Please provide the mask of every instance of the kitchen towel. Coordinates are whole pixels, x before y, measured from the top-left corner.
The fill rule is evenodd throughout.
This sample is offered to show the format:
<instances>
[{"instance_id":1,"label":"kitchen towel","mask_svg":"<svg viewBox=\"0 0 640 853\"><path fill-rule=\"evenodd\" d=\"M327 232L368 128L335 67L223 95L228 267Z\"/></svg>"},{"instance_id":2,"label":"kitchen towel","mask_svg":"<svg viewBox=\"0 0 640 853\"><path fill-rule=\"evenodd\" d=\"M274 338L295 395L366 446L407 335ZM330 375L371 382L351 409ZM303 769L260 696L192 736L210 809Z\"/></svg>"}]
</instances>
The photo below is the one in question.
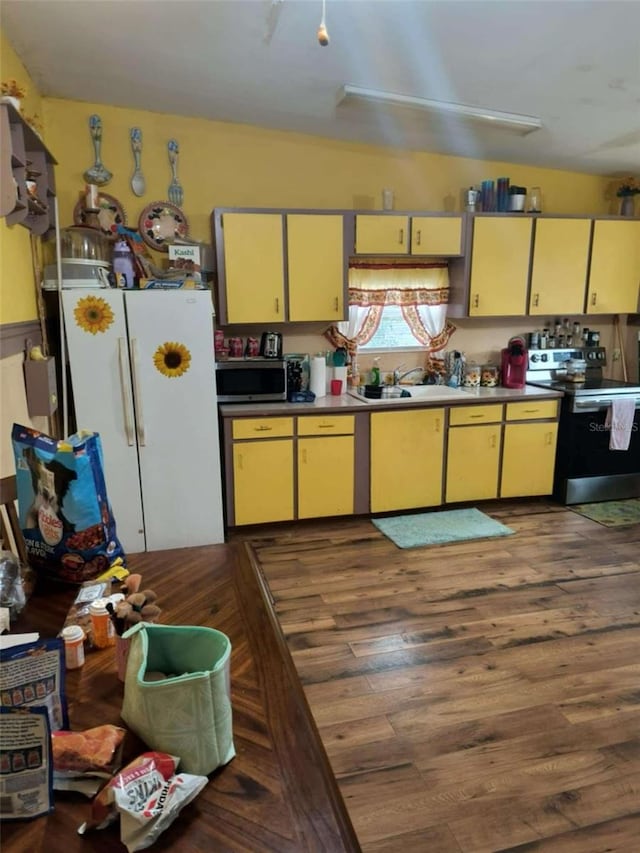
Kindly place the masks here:
<instances>
[{"instance_id":1,"label":"kitchen towel","mask_svg":"<svg viewBox=\"0 0 640 853\"><path fill-rule=\"evenodd\" d=\"M605 427L610 429L609 449L626 451L629 447L635 412L635 398L630 399L613 399L607 413L605 421Z\"/></svg>"},{"instance_id":2,"label":"kitchen towel","mask_svg":"<svg viewBox=\"0 0 640 853\"><path fill-rule=\"evenodd\" d=\"M310 377L310 390L315 394L317 398L325 397L327 393L327 381L328 383L326 360L324 355L313 356L311 364Z\"/></svg>"}]
</instances>

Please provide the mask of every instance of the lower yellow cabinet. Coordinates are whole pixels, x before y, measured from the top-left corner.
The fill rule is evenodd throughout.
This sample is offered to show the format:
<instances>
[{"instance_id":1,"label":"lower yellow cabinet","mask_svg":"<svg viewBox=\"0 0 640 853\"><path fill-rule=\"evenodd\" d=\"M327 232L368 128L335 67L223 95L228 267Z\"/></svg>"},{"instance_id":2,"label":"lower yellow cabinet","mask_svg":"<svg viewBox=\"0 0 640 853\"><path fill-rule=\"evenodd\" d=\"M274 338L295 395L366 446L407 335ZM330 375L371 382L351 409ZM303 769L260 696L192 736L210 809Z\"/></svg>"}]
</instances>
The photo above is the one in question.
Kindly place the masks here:
<instances>
[{"instance_id":1,"label":"lower yellow cabinet","mask_svg":"<svg viewBox=\"0 0 640 853\"><path fill-rule=\"evenodd\" d=\"M354 429L355 420L353 415L300 416L297 420L297 432L298 518L308 518L352 514L354 509L355 451Z\"/></svg>"},{"instance_id":2,"label":"lower yellow cabinet","mask_svg":"<svg viewBox=\"0 0 640 853\"><path fill-rule=\"evenodd\" d=\"M298 518L306 518L353 514L354 510L354 436L332 436L324 438L298 438Z\"/></svg>"},{"instance_id":3,"label":"lower yellow cabinet","mask_svg":"<svg viewBox=\"0 0 640 853\"><path fill-rule=\"evenodd\" d=\"M290 520L294 519L294 447L292 418L234 419L232 427L233 446L232 450L233 472L233 506L236 525L252 524Z\"/></svg>"},{"instance_id":4,"label":"lower yellow cabinet","mask_svg":"<svg viewBox=\"0 0 640 853\"><path fill-rule=\"evenodd\" d=\"M529 423L525 422L515 423L506 423L505 428L500 497L516 497L552 494L553 488L554 471L558 423L553 421Z\"/></svg>"},{"instance_id":5,"label":"lower yellow cabinet","mask_svg":"<svg viewBox=\"0 0 640 853\"><path fill-rule=\"evenodd\" d=\"M498 493L501 427L500 422L475 426L449 428L448 435L446 489L446 503L497 498Z\"/></svg>"},{"instance_id":6,"label":"lower yellow cabinet","mask_svg":"<svg viewBox=\"0 0 640 853\"><path fill-rule=\"evenodd\" d=\"M370 492L371 512L381 512L439 505L442 501L444 438L444 408L434 408L388 412L372 412L370 418L371 433Z\"/></svg>"}]
</instances>

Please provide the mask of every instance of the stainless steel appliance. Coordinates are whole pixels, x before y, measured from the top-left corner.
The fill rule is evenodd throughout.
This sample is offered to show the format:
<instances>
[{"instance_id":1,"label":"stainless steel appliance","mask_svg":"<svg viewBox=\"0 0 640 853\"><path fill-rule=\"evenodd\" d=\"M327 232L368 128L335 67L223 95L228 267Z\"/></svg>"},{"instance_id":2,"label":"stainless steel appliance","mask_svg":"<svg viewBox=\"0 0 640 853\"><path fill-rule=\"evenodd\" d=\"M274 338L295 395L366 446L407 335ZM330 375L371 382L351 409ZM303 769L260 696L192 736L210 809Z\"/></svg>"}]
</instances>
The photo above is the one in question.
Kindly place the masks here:
<instances>
[{"instance_id":1,"label":"stainless steel appliance","mask_svg":"<svg viewBox=\"0 0 640 853\"><path fill-rule=\"evenodd\" d=\"M257 358L242 358L216 362L216 381L218 401L224 403L285 401L287 397L287 377L286 362L282 359L255 357Z\"/></svg>"},{"instance_id":2,"label":"stainless steel appliance","mask_svg":"<svg viewBox=\"0 0 640 853\"><path fill-rule=\"evenodd\" d=\"M640 497L640 384L603 378L603 369L606 364L606 350L600 346L575 349L533 350L529 352L529 364L525 379L528 384L556 389L564 392L561 406L554 480L553 497L565 504ZM610 410L615 400L627 399L635 401L635 414L631 424L628 450L611 450ZM572 371L571 362L586 361L585 373Z\"/></svg>"},{"instance_id":3,"label":"stainless steel appliance","mask_svg":"<svg viewBox=\"0 0 640 853\"><path fill-rule=\"evenodd\" d=\"M264 332L261 337L260 354L263 358L270 358L281 359L283 354L282 334L277 332Z\"/></svg>"}]
</instances>

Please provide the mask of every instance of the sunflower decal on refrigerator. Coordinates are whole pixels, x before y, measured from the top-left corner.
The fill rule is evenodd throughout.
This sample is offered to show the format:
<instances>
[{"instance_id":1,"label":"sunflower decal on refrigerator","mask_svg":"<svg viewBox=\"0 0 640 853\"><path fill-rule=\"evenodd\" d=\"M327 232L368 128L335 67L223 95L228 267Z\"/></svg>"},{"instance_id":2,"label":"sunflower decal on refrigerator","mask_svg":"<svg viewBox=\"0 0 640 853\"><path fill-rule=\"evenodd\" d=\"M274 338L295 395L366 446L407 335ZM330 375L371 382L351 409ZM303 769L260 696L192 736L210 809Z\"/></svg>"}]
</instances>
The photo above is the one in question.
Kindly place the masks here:
<instances>
[{"instance_id":1,"label":"sunflower decal on refrigerator","mask_svg":"<svg viewBox=\"0 0 640 853\"><path fill-rule=\"evenodd\" d=\"M95 335L98 333L104 333L112 324L114 320L114 314L109 304L102 298L94 296L89 296L79 299L74 310L74 316L77 325L86 332Z\"/></svg>"},{"instance_id":2,"label":"sunflower decal on refrigerator","mask_svg":"<svg viewBox=\"0 0 640 853\"><path fill-rule=\"evenodd\" d=\"M180 377L188 371L191 361L191 354L184 344L177 342L166 342L158 347L153 357L154 364L157 370L164 375L170 378Z\"/></svg>"}]
</instances>

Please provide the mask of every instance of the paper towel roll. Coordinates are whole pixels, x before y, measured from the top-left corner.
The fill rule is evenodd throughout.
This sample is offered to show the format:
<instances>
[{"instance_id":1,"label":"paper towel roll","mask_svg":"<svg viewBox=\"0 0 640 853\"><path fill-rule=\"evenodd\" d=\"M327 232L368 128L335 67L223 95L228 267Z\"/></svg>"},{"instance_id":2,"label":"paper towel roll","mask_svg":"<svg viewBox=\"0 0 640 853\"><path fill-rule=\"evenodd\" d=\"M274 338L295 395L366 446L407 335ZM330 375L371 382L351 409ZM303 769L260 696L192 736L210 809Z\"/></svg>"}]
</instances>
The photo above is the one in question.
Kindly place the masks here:
<instances>
[{"instance_id":1,"label":"paper towel roll","mask_svg":"<svg viewBox=\"0 0 640 853\"><path fill-rule=\"evenodd\" d=\"M310 377L310 390L315 394L317 398L326 396L327 390L327 370L325 356L314 356L311 362Z\"/></svg>"},{"instance_id":2,"label":"paper towel roll","mask_svg":"<svg viewBox=\"0 0 640 853\"><path fill-rule=\"evenodd\" d=\"M343 392L346 391L347 383L347 366L333 366L333 378L341 380L342 384Z\"/></svg>"}]
</instances>

